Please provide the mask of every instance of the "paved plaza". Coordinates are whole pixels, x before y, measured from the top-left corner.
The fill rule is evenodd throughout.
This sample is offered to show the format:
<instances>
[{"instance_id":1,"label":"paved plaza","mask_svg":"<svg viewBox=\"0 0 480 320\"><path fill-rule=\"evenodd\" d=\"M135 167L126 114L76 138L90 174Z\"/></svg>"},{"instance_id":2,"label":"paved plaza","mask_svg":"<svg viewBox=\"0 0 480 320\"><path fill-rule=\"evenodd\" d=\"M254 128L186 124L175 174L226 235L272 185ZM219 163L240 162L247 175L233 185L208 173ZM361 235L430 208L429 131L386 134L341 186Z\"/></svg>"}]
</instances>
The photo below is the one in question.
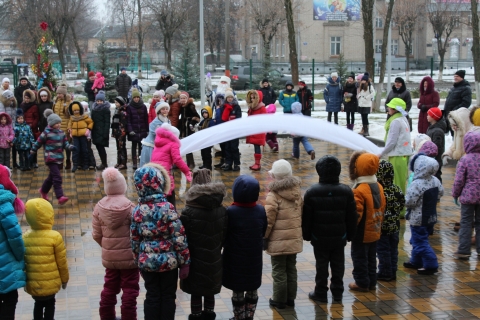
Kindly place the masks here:
<instances>
[{"instance_id":1,"label":"paved plaza","mask_svg":"<svg viewBox=\"0 0 480 320\"><path fill-rule=\"evenodd\" d=\"M453 259L459 237L453 229L454 222L459 220L460 210L454 203L450 195L454 176L454 166L448 166L443 169L445 194L438 206L439 221L435 227L435 233L430 239L440 263L439 273L433 276L419 276L411 269L404 269L402 265L408 258L411 247L409 243L410 231L403 219L401 225L399 252L399 265L396 282L379 282L376 290L365 293L353 293L348 290L348 283L352 281L352 262L350 258L350 245L346 245L346 270L344 280L345 290L342 304L333 302L329 293L329 304L318 304L308 299L308 293L314 289L315 261L311 244L304 241L304 251L297 256L298 282L298 292L295 306L279 310L270 307L268 301L272 294L272 285L270 257L264 253L264 260L262 285L259 291L259 301L255 318L264 320L293 319L470 319L480 319L480 280L479 261L475 252L467 262ZM73 319L99 319L98 313L100 294L103 284L104 269L101 262L101 249L93 239L91 219L94 206L105 195L100 172L91 171L63 172L63 188L70 201L61 207L54 199L55 224L54 228L62 234L66 243L70 277L67 289L59 292L56 297L56 320ZM247 167L253 163L253 147L242 141L240 148L242 164L240 174L251 174L260 181L261 190L260 201L265 201L266 188L270 180L267 172L275 160L285 158L291 162L295 174L301 178L303 191L318 180L314 161L303 151L300 160L290 160L292 140L284 137L280 142L280 153L265 151L260 172L252 172ZM42 160L38 170L27 172L13 171L12 178L19 188L19 196L24 200L39 197L38 190L48 173ZM348 161L352 151L327 142L313 141L317 157L327 154L337 155L342 164L341 182L351 184L348 177ZM217 319L227 319L233 316L231 302L231 291L224 289L216 297L216 307ZM20 295L16 314L18 319L32 319L33 309L33 299L19 288ZM232 204L231 186L239 173L215 170L212 180L224 182L229 191L223 205ZM190 296L178 289L176 319L186 320L190 311ZM132 179L134 173L131 167L124 172L128 185L127 196L135 203L137 198ZM180 212L184 204L179 171L175 173L177 193L177 207ZM143 304L145 290L141 279L141 291L138 300L138 319L143 319ZM113 166L116 159L115 142L110 140L108 165ZM20 216L23 232L29 228L24 216ZM200 152L195 152L197 168L201 164ZM117 304L117 316L121 315ZM40 151L39 160L44 158Z\"/></svg>"}]
</instances>

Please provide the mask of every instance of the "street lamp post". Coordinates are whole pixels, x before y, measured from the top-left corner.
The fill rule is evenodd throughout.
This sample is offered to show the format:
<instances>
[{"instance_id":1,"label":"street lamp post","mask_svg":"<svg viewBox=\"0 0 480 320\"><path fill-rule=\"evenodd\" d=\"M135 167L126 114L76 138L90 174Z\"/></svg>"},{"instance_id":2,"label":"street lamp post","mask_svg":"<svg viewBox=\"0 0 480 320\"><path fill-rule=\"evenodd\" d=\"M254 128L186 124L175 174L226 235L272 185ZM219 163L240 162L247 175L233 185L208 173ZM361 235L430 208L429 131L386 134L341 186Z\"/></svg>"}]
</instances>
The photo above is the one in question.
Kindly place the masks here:
<instances>
[{"instance_id":1,"label":"street lamp post","mask_svg":"<svg viewBox=\"0 0 480 320\"><path fill-rule=\"evenodd\" d=\"M205 77L204 54L204 25L203 4L203 0L199 0L199 9L200 31L199 38L200 51L199 49L200 55L200 86L201 104L200 108L203 108L205 104Z\"/></svg>"},{"instance_id":2,"label":"street lamp post","mask_svg":"<svg viewBox=\"0 0 480 320\"><path fill-rule=\"evenodd\" d=\"M391 64L391 59L392 61L391 52L391 19L388 27L388 31L387 50L387 56L388 54L387 61L387 96L390 91L392 86L391 83L391 69L392 71ZM390 1L391 0L386 0L387 7L388 5Z\"/></svg>"}]
</instances>

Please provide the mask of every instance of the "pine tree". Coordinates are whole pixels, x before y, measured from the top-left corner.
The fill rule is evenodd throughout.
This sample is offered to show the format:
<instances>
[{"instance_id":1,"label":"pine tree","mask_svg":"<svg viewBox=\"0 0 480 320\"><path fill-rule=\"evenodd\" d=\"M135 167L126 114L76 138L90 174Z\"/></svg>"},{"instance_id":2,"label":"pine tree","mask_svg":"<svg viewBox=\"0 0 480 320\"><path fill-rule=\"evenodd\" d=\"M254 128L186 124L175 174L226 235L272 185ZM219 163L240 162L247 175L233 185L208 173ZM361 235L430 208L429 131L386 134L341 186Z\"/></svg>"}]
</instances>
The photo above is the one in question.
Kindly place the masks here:
<instances>
[{"instance_id":1,"label":"pine tree","mask_svg":"<svg viewBox=\"0 0 480 320\"><path fill-rule=\"evenodd\" d=\"M117 96L117 92L115 90L115 83L116 77L113 71L113 64L109 60L108 49L104 32L101 33L100 42L97 47L97 51L98 57L97 55L96 71L101 72L105 79L105 85L106 97L108 101L112 101Z\"/></svg>"},{"instance_id":2,"label":"pine tree","mask_svg":"<svg viewBox=\"0 0 480 320\"><path fill-rule=\"evenodd\" d=\"M40 27L43 31L42 37L37 47L37 56L36 63L31 65L31 67L37 78L36 83L37 89L40 89L42 87L46 87L50 89L50 91L54 91L56 86L56 80L54 72L52 65L52 61L50 60L49 55L51 48L55 45L54 41L51 37L47 30L49 25L45 22L40 23Z\"/></svg>"},{"instance_id":3,"label":"pine tree","mask_svg":"<svg viewBox=\"0 0 480 320\"><path fill-rule=\"evenodd\" d=\"M182 33L183 42L181 43L180 50L181 54L174 62L172 67L175 76L174 80L179 86L179 90L186 90L192 98L200 98L200 70L198 60L198 56L199 52L198 47L198 41L194 38L193 33L190 28L187 27L185 32Z\"/></svg>"},{"instance_id":4,"label":"pine tree","mask_svg":"<svg viewBox=\"0 0 480 320\"><path fill-rule=\"evenodd\" d=\"M345 85L347 74L347 64L344 58L344 57L343 53L340 53L338 62L337 62L336 66L336 70L341 80L342 85Z\"/></svg>"}]
</instances>

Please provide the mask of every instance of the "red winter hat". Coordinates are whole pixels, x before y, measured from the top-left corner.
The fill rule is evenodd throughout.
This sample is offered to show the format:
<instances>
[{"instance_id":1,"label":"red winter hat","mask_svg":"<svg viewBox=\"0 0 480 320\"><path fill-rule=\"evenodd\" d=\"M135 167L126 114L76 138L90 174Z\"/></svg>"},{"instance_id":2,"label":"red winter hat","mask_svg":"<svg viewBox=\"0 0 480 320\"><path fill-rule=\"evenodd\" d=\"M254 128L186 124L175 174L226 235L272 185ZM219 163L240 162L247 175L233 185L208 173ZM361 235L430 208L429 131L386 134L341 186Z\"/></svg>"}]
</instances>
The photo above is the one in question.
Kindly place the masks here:
<instances>
[{"instance_id":1,"label":"red winter hat","mask_svg":"<svg viewBox=\"0 0 480 320\"><path fill-rule=\"evenodd\" d=\"M17 188L11 179L11 172L6 166L0 165L0 184L5 188L3 189L8 190L12 192L13 194L18 195L18 190ZM14 205L15 213L19 214L24 213L25 209L25 207L22 201L17 197L16 197L13 204Z\"/></svg>"},{"instance_id":2,"label":"red winter hat","mask_svg":"<svg viewBox=\"0 0 480 320\"><path fill-rule=\"evenodd\" d=\"M428 115L437 121L441 119L442 117L442 111L437 107L433 107L435 108L430 108L427 113Z\"/></svg>"},{"instance_id":3,"label":"red winter hat","mask_svg":"<svg viewBox=\"0 0 480 320\"><path fill-rule=\"evenodd\" d=\"M94 71L90 71L89 73L88 71L88 76L89 78L93 76L95 76L95 75Z\"/></svg>"}]
</instances>

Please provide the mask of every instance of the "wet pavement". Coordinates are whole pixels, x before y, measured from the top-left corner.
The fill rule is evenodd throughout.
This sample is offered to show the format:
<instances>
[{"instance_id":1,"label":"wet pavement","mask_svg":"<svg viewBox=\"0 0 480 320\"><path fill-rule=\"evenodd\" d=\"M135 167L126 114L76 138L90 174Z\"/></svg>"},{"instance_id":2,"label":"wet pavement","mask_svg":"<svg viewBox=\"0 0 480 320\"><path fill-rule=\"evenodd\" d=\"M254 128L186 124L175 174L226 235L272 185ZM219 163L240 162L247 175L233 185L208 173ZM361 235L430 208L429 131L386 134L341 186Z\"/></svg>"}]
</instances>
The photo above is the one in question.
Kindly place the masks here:
<instances>
[{"instance_id":1,"label":"wet pavement","mask_svg":"<svg viewBox=\"0 0 480 320\"><path fill-rule=\"evenodd\" d=\"M454 222L459 220L460 209L455 206L450 195L454 174L454 166L443 167L445 194L438 206L439 221L435 227L435 232L430 240L440 262L439 274L431 276L420 276L410 269L404 269L402 265L408 258L411 247L409 243L410 232L403 219L401 225L399 252L399 265L396 282L379 282L377 289L366 293L355 293L348 290L348 283L352 281L352 263L350 257L350 244L345 247L346 267L344 280L345 290L342 304L333 302L329 294L329 303L318 304L308 299L308 293L314 289L315 261L311 245L304 241L304 251L297 256L298 282L298 293L294 308L290 307L280 310L269 307L268 300L272 294L272 283L270 257L264 253L264 270L255 319L303 319L476 319L480 318L480 274L476 253L467 261L454 260L453 256L458 242L458 235L453 229ZM67 249L70 277L67 289L59 292L56 297L56 319L99 319L98 311L100 296L103 284L104 269L101 262L101 249L92 238L91 218L94 206L104 195L101 172L89 171L63 172L64 190L70 201L61 207L54 199L55 227L63 236ZM280 139L280 153L271 153L266 148L262 161L262 171L252 172L248 168L253 162L253 147L241 141L240 149L242 163L240 172L223 172L215 170L212 180L224 182L229 192L223 204L228 205L232 202L231 187L235 178L240 174L251 174L259 180L261 185L261 201L266 198L266 187L270 180L267 172L275 160L285 158L291 162L295 174L301 178L303 191L318 181L314 161L302 150L300 160L291 160L291 138ZM37 170L28 172L13 171L12 178L19 188L19 195L25 201L39 196L37 191L48 173L42 163ZM312 141L318 158L326 154L336 155L342 163L341 182L350 184L348 176L348 160L352 151L336 145L320 141ZM221 293L215 296L217 319L227 319L233 316L230 290L222 289ZM33 309L33 299L21 289L15 319L32 319ZM181 320L187 319L190 312L190 296L178 289L176 319ZM131 166L124 172L128 185L127 195L134 203L137 197L132 178L133 172ZM184 206L181 178L176 172L177 206L180 211ZM142 282L138 303L138 319L143 319L143 304L145 290ZM116 160L115 145L113 139L108 150L109 165L113 166ZM24 216L20 216L23 232L29 229ZM197 166L201 165L200 151L194 153ZM117 304L117 316L121 315ZM39 160L44 158L39 153Z\"/></svg>"}]
</instances>

